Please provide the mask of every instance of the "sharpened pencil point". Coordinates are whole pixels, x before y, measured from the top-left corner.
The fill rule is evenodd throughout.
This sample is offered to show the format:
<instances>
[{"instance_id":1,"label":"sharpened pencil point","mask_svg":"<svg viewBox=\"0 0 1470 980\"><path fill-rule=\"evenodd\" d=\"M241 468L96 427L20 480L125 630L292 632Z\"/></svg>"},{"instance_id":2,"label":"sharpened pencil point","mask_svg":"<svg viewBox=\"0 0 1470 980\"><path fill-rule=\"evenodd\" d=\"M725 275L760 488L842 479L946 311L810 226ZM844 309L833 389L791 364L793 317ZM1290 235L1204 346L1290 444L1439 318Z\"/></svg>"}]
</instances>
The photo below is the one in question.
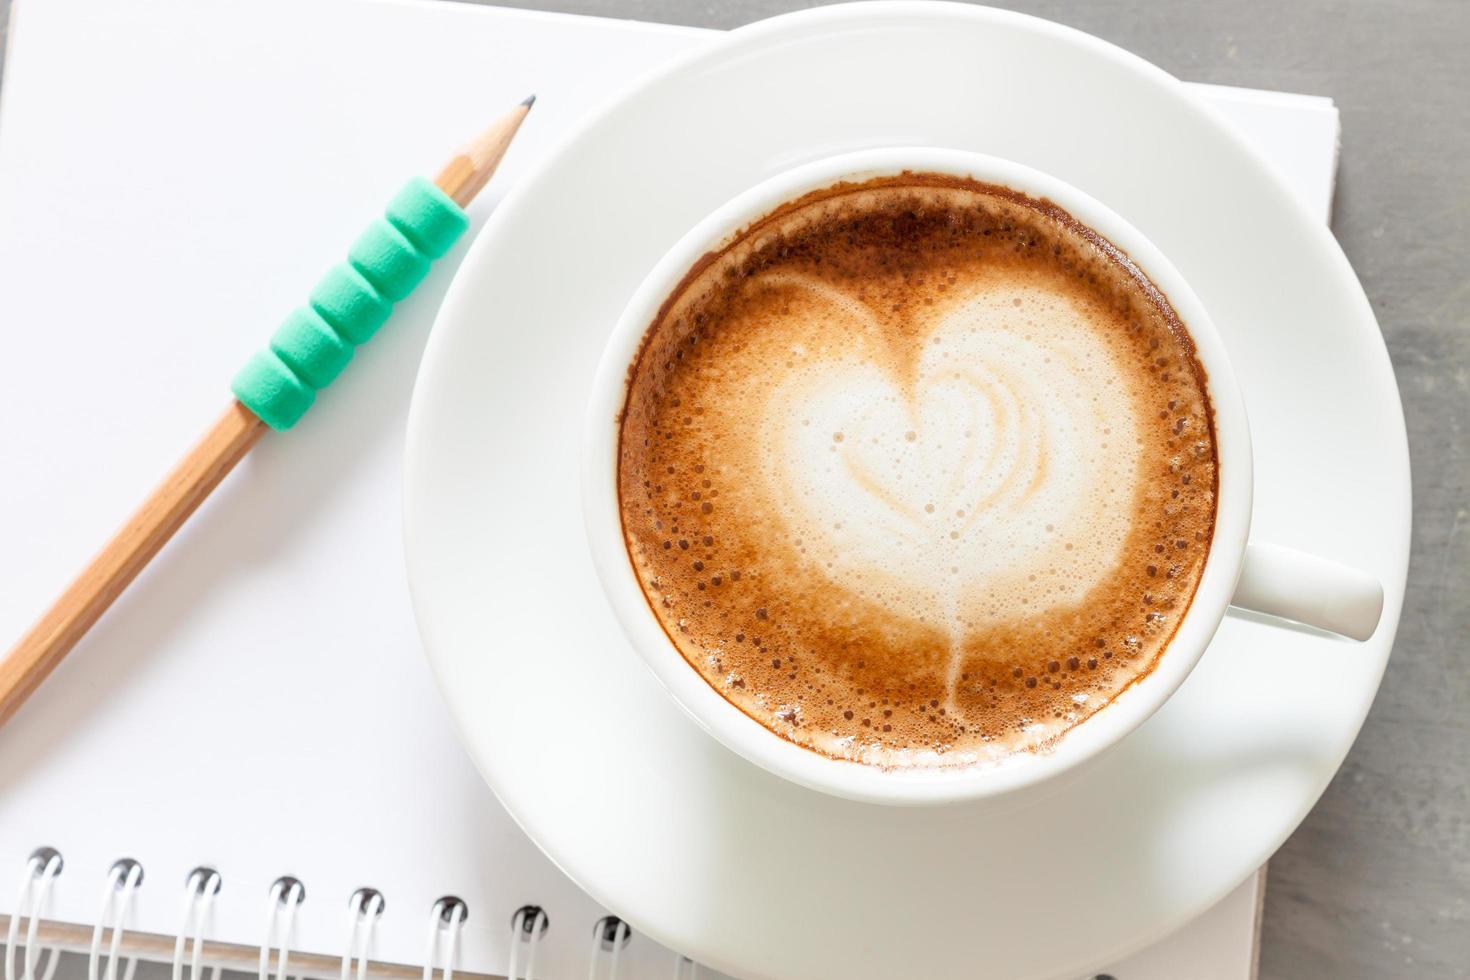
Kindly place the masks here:
<instances>
[{"instance_id":1,"label":"sharpened pencil point","mask_svg":"<svg viewBox=\"0 0 1470 980\"><path fill-rule=\"evenodd\" d=\"M536 96L533 94L523 100L520 104L530 109L536 100Z\"/></svg>"},{"instance_id":2,"label":"sharpened pencil point","mask_svg":"<svg viewBox=\"0 0 1470 980\"><path fill-rule=\"evenodd\" d=\"M496 168L521 124L528 115L529 107L534 100L532 96L516 106L463 147L444 167L433 182L461 207L466 206L485 185Z\"/></svg>"}]
</instances>

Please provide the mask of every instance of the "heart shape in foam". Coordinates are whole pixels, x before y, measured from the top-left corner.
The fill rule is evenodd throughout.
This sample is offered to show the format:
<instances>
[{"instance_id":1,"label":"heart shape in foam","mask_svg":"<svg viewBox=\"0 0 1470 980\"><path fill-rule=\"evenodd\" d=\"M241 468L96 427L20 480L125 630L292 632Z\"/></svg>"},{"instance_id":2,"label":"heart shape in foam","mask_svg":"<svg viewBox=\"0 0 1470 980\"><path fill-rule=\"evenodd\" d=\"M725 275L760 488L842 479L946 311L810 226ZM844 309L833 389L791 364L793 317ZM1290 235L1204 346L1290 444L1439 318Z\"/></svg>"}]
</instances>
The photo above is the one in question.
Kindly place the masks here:
<instances>
[{"instance_id":1,"label":"heart shape in foam","mask_svg":"<svg viewBox=\"0 0 1470 980\"><path fill-rule=\"evenodd\" d=\"M910 315L904 343L894 344L895 330L859 300L828 284L783 275L774 285L803 295L785 315L852 325L842 345L795 343L761 416L764 477L770 501L808 564L841 588L944 629L953 640L993 619L1078 601L1115 567L1133 517L1131 494L1141 460L1131 393L1114 351L1074 300L1035 286L977 287ZM795 322L767 324L771 331L803 335Z\"/></svg>"}]
</instances>

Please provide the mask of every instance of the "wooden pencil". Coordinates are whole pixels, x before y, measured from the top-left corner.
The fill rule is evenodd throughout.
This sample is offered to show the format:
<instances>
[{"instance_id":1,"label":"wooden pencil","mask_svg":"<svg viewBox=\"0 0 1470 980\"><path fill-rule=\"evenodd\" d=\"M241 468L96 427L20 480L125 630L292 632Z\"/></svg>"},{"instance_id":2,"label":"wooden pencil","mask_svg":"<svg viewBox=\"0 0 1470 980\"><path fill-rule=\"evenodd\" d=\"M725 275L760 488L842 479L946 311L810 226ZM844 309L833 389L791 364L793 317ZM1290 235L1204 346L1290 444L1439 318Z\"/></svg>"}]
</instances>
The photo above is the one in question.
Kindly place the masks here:
<instances>
[{"instance_id":1,"label":"wooden pencil","mask_svg":"<svg viewBox=\"0 0 1470 980\"><path fill-rule=\"evenodd\" d=\"M270 428L249 408L236 399L60 596L0 662L0 726L12 716L224 478ZM473 200L494 173L535 99L531 96L501 118L452 156L433 183L461 208Z\"/></svg>"}]
</instances>

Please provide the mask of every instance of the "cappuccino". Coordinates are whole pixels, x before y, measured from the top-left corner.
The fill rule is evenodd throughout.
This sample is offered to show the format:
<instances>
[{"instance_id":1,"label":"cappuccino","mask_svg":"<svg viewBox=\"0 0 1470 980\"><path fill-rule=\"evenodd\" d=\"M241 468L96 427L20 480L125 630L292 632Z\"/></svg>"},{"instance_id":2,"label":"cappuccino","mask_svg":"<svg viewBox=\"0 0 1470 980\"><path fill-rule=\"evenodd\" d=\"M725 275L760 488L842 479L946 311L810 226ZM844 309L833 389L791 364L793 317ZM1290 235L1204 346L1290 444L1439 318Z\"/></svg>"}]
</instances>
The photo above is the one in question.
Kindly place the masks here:
<instances>
[{"instance_id":1,"label":"cappuccino","mask_svg":"<svg viewBox=\"0 0 1470 980\"><path fill-rule=\"evenodd\" d=\"M751 225L690 270L649 327L630 371L619 435L617 482L625 545L644 594L666 634L694 670L741 711L784 738L832 757L891 768L966 766L1043 748L1153 669L1188 609L1209 551L1215 516L1217 459L1211 410L1190 337L1163 295L1127 257L1058 207L1007 189L948 176L912 173L826 188L789 203Z\"/></svg>"}]
</instances>

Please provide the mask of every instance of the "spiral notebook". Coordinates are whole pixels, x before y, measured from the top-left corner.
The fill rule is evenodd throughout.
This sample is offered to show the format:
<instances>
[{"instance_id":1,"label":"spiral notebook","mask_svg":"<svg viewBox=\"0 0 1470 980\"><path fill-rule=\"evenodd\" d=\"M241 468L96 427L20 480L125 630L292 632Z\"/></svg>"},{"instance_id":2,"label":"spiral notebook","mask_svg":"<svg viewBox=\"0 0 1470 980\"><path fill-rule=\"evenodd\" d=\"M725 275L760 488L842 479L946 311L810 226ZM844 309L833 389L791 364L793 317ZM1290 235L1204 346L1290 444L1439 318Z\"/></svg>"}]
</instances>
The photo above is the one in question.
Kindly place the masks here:
<instances>
[{"instance_id":1,"label":"spiral notebook","mask_svg":"<svg viewBox=\"0 0 1470 980\"><path fill-rule=\"evenodd\" d=\"M0 939L30 944L11 969L25 980L47 977L46 944L78 949L115 950L157 960L255 969L313 976L343 976L345 954L366 955L374 975L410 977L430 965L492 976L694 976L696 967L631 930L579 891L505 815L455 740L419 650L404 580L399 537L401 436L417 358L461 245L291 438L263 443L0 735ZM15 0L0 108L0 323L6 326L0 390L0 637L16 637L214 415L232 372L368 214L409 174L424 172L495 110L535 91L540 100L493 187L509 187L582 115L646 69L709 41L711 31L440 3L354 0ZM1336 160L1337 112L1327 99L1201 87L1326 219ZM1121 980L1245 980L1252 972L1261 875L1183 931L1108 971ZM472 208L477 226L496 202L494 192Z\"/></svg>"}]
</instances>

